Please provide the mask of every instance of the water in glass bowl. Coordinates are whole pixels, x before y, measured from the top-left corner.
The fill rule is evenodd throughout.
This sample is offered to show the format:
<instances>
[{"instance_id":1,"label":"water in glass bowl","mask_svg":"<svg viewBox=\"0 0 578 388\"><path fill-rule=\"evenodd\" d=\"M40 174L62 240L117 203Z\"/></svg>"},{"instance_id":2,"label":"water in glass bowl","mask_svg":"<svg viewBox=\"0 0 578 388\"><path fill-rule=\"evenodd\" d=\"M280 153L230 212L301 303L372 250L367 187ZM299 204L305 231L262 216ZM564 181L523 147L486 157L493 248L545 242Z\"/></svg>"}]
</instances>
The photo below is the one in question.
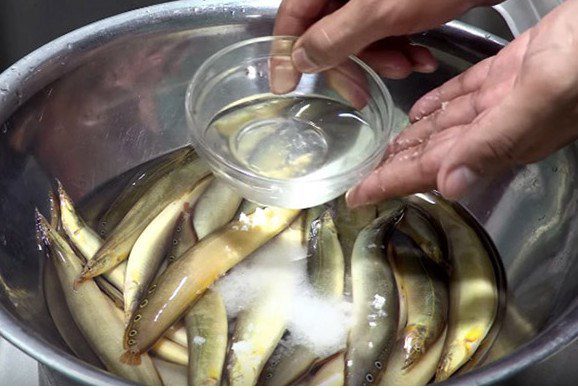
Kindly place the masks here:
<instances>
[{"instance_id":1,"label":"water in glass bowl","mask_svg":"<svg viewBox=\"0 0 578 388\"><path fill-rule=\"evenodd\" d=\"M301 178L316 181L352 170L374 153L381 142L378 133L364 119L362 114L352 107L333 99L316 95L294 96L279 96L267 94L234 103L217 114L208 126L205 135L205 139L211 149L237 168L259 177L285 181Z\"/></svg>"}]
</instances>

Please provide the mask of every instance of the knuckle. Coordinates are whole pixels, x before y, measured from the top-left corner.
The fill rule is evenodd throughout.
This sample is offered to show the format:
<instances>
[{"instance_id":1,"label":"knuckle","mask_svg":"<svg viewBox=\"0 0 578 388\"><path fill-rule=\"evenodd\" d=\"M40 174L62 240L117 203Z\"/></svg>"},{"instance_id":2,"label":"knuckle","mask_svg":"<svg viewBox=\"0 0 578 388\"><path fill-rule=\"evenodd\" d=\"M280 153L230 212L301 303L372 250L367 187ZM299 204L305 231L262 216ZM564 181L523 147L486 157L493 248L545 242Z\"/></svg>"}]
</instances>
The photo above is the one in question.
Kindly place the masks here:
<instances>
[{"instance_id":1,"label":"knuckle","mask_svg":"<svg viewBox=\"0 0 578 388\"><path fill-rule=\"evenodd\" d=\"M468 78L468 72L464 72L464 73L459 74L456 79L458 84L458 87L460 91L464 91L467 90L468 81L467 76Z\"/></svg>"},{"instance_id":2,"label":"knuckle","mask_svg":"<svg viewBox=\"0 0 578 388\"><path fill-rule=\"evenodd\" d=\"M293 3L291 0L283 0L279 6L278 12L278 16L279 15L291 16L294 10Z\"/></svg>"},{"instance_id":3,"label":"knuckle","mask_svg":"<svg viewBox=\"0 0 578 388\"><path fill-rule=\"evenodd\" d=\"M332 64L334 58L338 56L341 52L339 45L339 38L341 38L329 30L330 27L324 24L315 28L308 32L306 37L303 42L303 46L305 47L308 54L311 55L313 60L320 65L327 65Z\"/></svg>"},{"instance_id":4,"label":"knuckle","mask_svg":"<svg viewBox=\"0 0 578 388\"><path fill-rule=\"evenodd\" d=\"M315 33L307 35L303 40L303 46L308 54L315 63L321 65L326 63L328 55L327 56L326 44L325 40L320 38L319 34Z\"/></svg>"},{"instance_id":5,"label":"knuckle","mask_svg":"<svg viewBox=\"0 0 578 388\"><path fill-rule=\"evenodd\" d=\"M478 117L481 113L483 109L484 105L484 97L481 91L477 90L472 93L469 97L467 97L469 105L470 110L471 108L472 116L474 117Z\"/></svg>"},{"instance_id":6,"label":"knuckle","mask_svg":"<svg viewBox=\"0 0 578 388\"><path fill-rule=\"evenodd\" d=\"M305 11L299 2L294 0L283 0L279 7L278 14L286 16L291 17L301 18L307 15Z\"/></svg>"},{"instance_id":7,"label":"knuckle","mask_svg":"<svg viewBox=\"0 0 578 388\"><path fill-rule=\"evenodd\" d=\"M415 151L420 153L417 159L417 168L418 172L421 177L431 177L436 171L436 162L432 152L424 151L425 150Z\"/></svg>"}]
</instances>

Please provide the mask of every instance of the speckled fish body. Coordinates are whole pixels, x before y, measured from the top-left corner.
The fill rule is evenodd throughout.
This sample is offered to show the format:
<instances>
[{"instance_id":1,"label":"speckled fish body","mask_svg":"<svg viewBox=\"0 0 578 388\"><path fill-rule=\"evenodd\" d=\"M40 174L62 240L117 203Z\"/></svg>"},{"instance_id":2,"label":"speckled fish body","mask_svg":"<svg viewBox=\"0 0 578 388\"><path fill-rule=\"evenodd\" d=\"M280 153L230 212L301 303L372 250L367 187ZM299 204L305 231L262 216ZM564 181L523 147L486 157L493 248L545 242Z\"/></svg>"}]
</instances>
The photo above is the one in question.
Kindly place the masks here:
<instances>
[{"instance_id":1,"label":"speckled fish body","mask_svg":"<svg viewBox=\"0 0 578 388\"><path fill-rule=\"evenodd\" d=\"M142 232L159 213L169 204L196 185L202 179L210 173L208 166L202 161L191 155L191 160L177 167L162 177L143 194L122 220L105 240L100 248L86 264L79 281L85 280L104 273L126 260L134 244Z\"/></svg>"},{"instance_id":2,"label":"speckled fish body","mask_svg":"<svg viewBox=\"0 0 578 388\"><path fill-rule=\"evenodd\" d=\"M446 272L435 262L429 259L423 251L415 243L412 239L400 232L395 232L389 242L393 248L395 265L399 269L403 285L407 307L407 321L401 335L404 341L405 359L405 368L410 368L433 344L445 329L448 316L448 284Z\"/></svg>"},{"instance_id":3,"label":"speckled fish body","mask_svg":"<svg viewBox=\"0 0 578 388\"><path fill-rule=\"evenodd\" d=\"M157 372L150 358L145 353L141 359L141 363L137 366L126 365L120 361L119 356L122 352L124 327L115 310L116 308L98 288L93 281L89 281L80 289L73 291L73 285L82 268L81 261L76 255L68 244L41 216L37 215L37 228L44 243L50 251L51 260L54 264L63 289L67 305L74 319L85 338L108 370L122 377L147 385L158 385L162 384Z\"/></svg>"},{"instance_id":4,"label":"speckled fish body","mask_svg":"<svg viewBox=\"0 0 578 388\"><path fill-rule=\"evenodd\" d=\"M127 262L124 291L125 319L127 323L134 313L143 294L151 281L156 275L164 257L171 244L171 239L177 219L184 208L188 208L194 205L211 181L213 177L205 177L196 186L186 191L178 198L165 207L150 223L143 231L136 241L130 252Z\"/></svg>"},{"instance_id":5,"label":"speckled fish body","mask_svg":"<svg viewBox=\"0 0 578 388\"><path fill-rule=\"evenodd\" d=\"M245 221L233 221L215 233L200 241L186 252L179 260L169 267L148 289L127 329L125 338L127 350L125 362L136 362L140 354L147 351L170 326L182 316L193 303L197 301L207 288L230 269L287 227L300 212L297 210L266 208L249 215Z\"/></svg>"},{"instance_id":6,"label":"speckled fish body","mask_svg":"<svg viewBox=\"0 0 578 388\"><path fill-rule=\"evenodd\" d=\"M379 379L383 371L397 334L399 316L399 300L393 271L387 256L387 245L390 236L403 214L404 207L401 203L386 212L359 233L354 245L351 260L351 272L353 311L353 326L349 335L346 357L346 385L353 385L373 384Z\"/></svg>"},{"instance_id":7,"label":"speckled fish body","mask_svg":"<svg viewBox=\"0 0 578 388\"><path fill-rule=\"evenodd\" d=\"M185 317L188 337L189 358L188 375L188 383L193 386L220 385L227 348L228 334L228 325L224 302L220 294L212 289L208 289L200 300L193 305Z\"/></svg>"},{"instance_id":8,"label":"speckled fish body","mask_svg":"<svg viewBox=\"0 0 578 388\"><path fill-rule=\"evenodd\" d=\"M162 157L160 161L155 160L154 165L150 167L149 163L139 166L133 177L129 179L125 186L99 218L98 230L100 237L107 237L141 197L163 177L172 170L186 163L196 156L193 149L189 147L185 147Z\"/></svg>"},{"instance_id":9,"label":"speckled fish body","mask_svg":"<svg viewBox=\"0 0 578 388\"><path fill-rule=\"evenodd\" d=\"M443 352L439 367L436 373L436 381L443 381L454 373L471 358L491 328L497 312L498 304L498 293L494 271L489 255L477 234L453 208L450 204L438 195L430 194L421 194L409 197L408 200L425 210L440 223L448 240L449 254L451 264L453 269L450 278L450 286L449 290L450 300L448 330Z\"/></svg>"}]
</instances>

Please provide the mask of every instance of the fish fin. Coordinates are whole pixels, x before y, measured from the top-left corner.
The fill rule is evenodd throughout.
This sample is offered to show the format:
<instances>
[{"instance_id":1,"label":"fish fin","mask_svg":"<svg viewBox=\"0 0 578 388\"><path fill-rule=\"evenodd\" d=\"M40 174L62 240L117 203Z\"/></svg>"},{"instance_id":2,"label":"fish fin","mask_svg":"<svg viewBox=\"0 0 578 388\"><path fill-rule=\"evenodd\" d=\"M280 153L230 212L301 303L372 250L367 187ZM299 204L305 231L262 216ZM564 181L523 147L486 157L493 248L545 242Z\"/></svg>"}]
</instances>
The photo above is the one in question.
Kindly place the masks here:
<instances>
[{"instance_id":1,"label":"fish fin","mask_svg":"<svg viewBox=\"0 0 578 388\"><path fill-rule=\"evenodd\" d=\"M74 281L73 286L73 290L76 291L77 291L80 286L90 278L85 277L84 274L80 273L82 274Z\"/></svg>"},{"instance_id":2,"label":"fish fin","mask_svg":"<svg viewBox=\"0 0 578 388\"><path fill-rule=\"evenodd\" d=\"M47 221L37 208L35 210L35 217L36 235L37 239L41 246L48 247L50 244L48 233L48 223Z\"/></svg>"},{"instance_id":3,"label":"fish fin","mask_svg":"<svg viewBox=\"0 0 578 388\"><path fill-rule=\"evenodd\" d=\"M49 190L48 195L49 202L50 208L50 225L56 230L60 230L61 221L61 217L60 204L58 197L52 190Z\"/></svg>"},{"instance_id":4,"label":"fish fin","mask_svg":"<svg viewBox=\"0 0 578 388\"><path fill-rule=\"evenodd\" d=\"M447 379L451 376L452 372L450 369L451 369L451 355L449 354L445 354L441 359L439 363L438 368L436 372L434 382L438 383Z\"/></svg>"},{"instance_id":5,"label":"fish fin","mask_svg":"<svg viewBox=\"0 0 578 388\"><path fill-rule=\"evenodd\" d=\"M68 196L64 189L64 185L59 181L61 180L55 179L58 193L59 197L63 198L67 198Z\"/></svg>"},{"instance_id":6,"label":"fish fin","mask_svg":"<svg viewBox=\"0 0 578 388\"><path fill-rule=\"evenodd\" d=\"M135 351L133 350L129 350L127 351L121 355L120 360L121 362L126 364L129 365L140 365L141 363L141 355Z\"/></svg>"}]
</instances>

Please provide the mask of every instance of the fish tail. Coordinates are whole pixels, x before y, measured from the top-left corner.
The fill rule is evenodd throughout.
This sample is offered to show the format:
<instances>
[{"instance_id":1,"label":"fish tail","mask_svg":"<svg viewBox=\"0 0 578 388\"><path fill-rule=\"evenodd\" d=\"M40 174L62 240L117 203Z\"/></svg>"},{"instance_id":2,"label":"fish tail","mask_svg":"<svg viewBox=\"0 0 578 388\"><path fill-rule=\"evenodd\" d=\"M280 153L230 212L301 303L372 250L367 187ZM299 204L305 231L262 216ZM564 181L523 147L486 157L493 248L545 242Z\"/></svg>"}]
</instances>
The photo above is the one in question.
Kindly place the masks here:
<instances>
[{"instance_id":1,"label":"fish tail","mask_svg":"<svg viewBox=\"0 0 578 388\"><path fill-rule=\"evenodd\" d=\"M434 382L437 383L443 381L447 379L451 376L452 373L451 368L451 354L447 353L441 358L435 375L435 379Z\"/></svg>"},{"instance_id":2,"label":"fish tail","mask_svg":"<svg viewBox=\"0 0 578 388\"><path fill-rule=\"evenodd\" d=\"M69 198L60 180L56 179L57 189L58 194L61 200L63 199L66 200Z\"/></svg>"},{"instance_id":3,"label":"fish tail","mask_svg":"<svg viewBox=\"0 0 578 388\"><path fill-rule=\"evenodd\" d=\"M465 344L459 343L455 343L448 346L444 351L440 360L436 373L435 382L439 382L447 379L451 376L471 357L472 353L467 343Z\"/></svg>"},{"instance_id":4,"label":"fish tail","mask_svg":"<svg viewBox=\"0 0 578 388\"><path fill-rule=\"evenodd\" d=\"M73 286L73 290L76 291L77 291L80 286L86 281L90 279L83 274L82 274L74 281Z\"/></svg>"},{"instance_id":5,"label":"fish tail","mask_svg":"<svg viewBox=\"0 0 578 388\"><path fill-rule=\"evenodd\" d=\"M44 217L36 207L35 212L36 234L37 239L41 246L45 246L46 247L50 245L50 239L48 233L48 223Z\"/></svg>"},{"instance_id":6,"label":"fish tail","mask_svg":"<svg viewBox=\"0 0 578 388\"><path fill-rule=\"evenodd\" d=\"M75 290L84 282L102 274L104 272L95 270L95 267L93 267L93 262L89 260L85 264L85 265L77 279L75 280L74 287Z\"/></svg>"},{"instance_id":7,"label":"fish tail","mask_svg":"<svg viewBox=\"0 0 578 388\"><path fill-rule=\"evenodd\" d=\"M129 350L127 351L121 355L120 360L121 362L126 364L129 365L140 365L141 363L141 355L136 351L133 350Z\"/></svg>"}]
</instances>

